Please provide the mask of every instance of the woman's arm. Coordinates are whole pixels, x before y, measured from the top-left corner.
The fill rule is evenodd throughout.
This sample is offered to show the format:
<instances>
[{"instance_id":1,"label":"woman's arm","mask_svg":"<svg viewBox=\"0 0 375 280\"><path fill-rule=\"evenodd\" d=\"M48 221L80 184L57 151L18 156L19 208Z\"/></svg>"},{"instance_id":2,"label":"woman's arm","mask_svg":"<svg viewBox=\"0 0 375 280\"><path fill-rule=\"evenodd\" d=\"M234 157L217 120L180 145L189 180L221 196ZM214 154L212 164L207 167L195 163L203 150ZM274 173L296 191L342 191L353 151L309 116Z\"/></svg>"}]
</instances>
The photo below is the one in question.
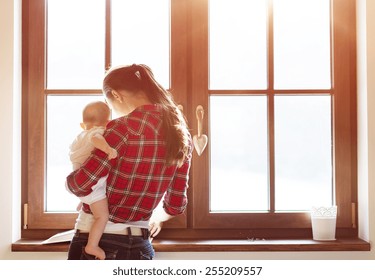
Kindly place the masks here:
<instances>
[{"instance_id":1,"label":"woman's arm","mask_svg":"<svg viewBox=\"0 0 375 280\"><path fill-rule=\"evenodd\" d=\"M181 167L177 168L173 181L169 189L167 189L163 202L163 207L165 211L168 215L175 216L182 214L184 212L187 205L187 194L190 166L191 166L192 148L190 152L184 163Z\"/></svg>"},{"instance_id":2,"label":"woman's arm","mask_svg":"<svg viewBox=\"0 0 375 280\"><path fill-rule=\"evenodd\" d=\"M192 153L192 148L184 164L179 168L176 171L175 177L169 190L168 189L162 202L155 208L151 217L149 225L150 235L152 240L161 230L164 222L169 220L185 211L187 204L187 194L189 175Z\"/></svg>"},{"instance_id":3,"label":"woman's arm","mask_svg":"<svg viewBox=\"0 0 375 280\"><path fill-rule=\"evenodd\" d=\"M109 159L106 153L99 149L95 149L88 159L84 163L80 168L76 170L69 174L66 181L66 185L70 192L79 197L85 196L89 195L92 191L92 187L97 183L100 178L106 176L109 172L115 162L114 160L109 160ZM107 124L107 129L104 134L104 138L106 142L111 144L111 146L116 146L119 141L115 135L114 130Z\"/></svg>"}]
</instances>

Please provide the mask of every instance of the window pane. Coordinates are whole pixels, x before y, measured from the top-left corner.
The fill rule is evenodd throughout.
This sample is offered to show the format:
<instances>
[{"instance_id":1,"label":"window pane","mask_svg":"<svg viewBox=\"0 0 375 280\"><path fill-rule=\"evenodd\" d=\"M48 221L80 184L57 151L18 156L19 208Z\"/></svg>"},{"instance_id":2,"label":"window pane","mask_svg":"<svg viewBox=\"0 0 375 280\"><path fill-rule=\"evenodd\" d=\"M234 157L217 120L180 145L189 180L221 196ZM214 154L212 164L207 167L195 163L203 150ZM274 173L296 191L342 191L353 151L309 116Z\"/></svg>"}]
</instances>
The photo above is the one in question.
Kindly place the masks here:
<instances>
[{"instance_id":1,"label":"window pane","mask_svg":"<svg viewBox=\"0 0 375 280\"><path fill-rule=\"evenodd\" d=\"M330 74L330 0L278 0L274 2L274 55L275 77L275 88L280 89L327 89L331 87Z\"/></svg>"},{"instance_id":2,"label":"window pane","mask_svg":"<svg viewBox=\"0 0 375 280\"><path fill-rule=\"evenodd\" d=\"M211 0L209 8L209 30L210 36L209 40L210 68L210 89L265 89L267 85L267 12L266 1L262 0Z\"/></svg>"},{"instance_id":3,"label":"window pane","mask_svg":"<svg viewBox=\"0 0 375 280\"><path fill-rule=\"evenodd\" d=\"M98 89L102 87L102 82L105 68L104 64L105 28L105 0L48 0L47 49L47 87L50 89Z\"/></svg>"},{"instance_id":4,"label":"window pane","mask_svg":"<svg viewBox=\"0 0 375 280\"><path fill-rule=\"evenodd\" d=\"M170 74L170 46L170 31L169 0L112 0L112 65L116 65L131 64L135 63L140 64L145 64L151 67L156 78L165 88L169 88L170 84L169 76Z\"/></svg>"},{"instance_id":5,"label":"window pane","mask_svg":"<svg viewBox=\"0 0 375 280\"><path fill-rule=\"evenodd\" d=\"M210 195L210 210L213 212L229 212L238 211L242 212L255 211L264 211L268 210L268 172L267 159L268 155L267 148L267 98L264 96L210 96L210 145L211 167L210 174L211 178Z\"/></svg>"},{"instance_id":6,"label":"window pane","mask_svg":"<svg viewBox=\"0 0 375 280\"><path fill-rule=\"evenodd\" d=\"M310 210L312 206L331 205L332 201L332 161L331 96L275 96L275 170L276 210L280 211L297 210Z\"/></svg>"},{"instance_id":7,"label":"window pane","mask_svg":"<svg viewBox=\"0 0 375 280\"><path fill-rule=\"evenodd\" d=\"M82 121L82 110L87 103L93 101L102 100L101 96L47 96L47 174L46 179L47 183L46 192L46 211L50 212L57 211L75 211L79 201L76 197L68 192L65 188L65 181L67 176L73 169L69 157L69 147L75 138L82 130L80 124Z\"/></svg>"}]
</instances>

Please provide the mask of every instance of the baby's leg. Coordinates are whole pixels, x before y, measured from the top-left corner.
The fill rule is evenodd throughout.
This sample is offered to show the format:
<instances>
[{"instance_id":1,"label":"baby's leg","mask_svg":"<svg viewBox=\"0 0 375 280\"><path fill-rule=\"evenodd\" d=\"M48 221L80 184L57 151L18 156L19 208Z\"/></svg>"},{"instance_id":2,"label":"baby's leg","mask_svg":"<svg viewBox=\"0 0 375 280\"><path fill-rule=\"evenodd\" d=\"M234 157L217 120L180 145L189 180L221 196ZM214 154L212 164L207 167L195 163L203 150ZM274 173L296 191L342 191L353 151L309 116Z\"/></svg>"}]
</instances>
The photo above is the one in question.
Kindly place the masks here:
<instances>
[{"instance_id":1,"label":"baby's leg","mask_svg":"<svg viewBox=\"0 0 375 280\"><path fill-rule=\"evenodd\" d=\"M108 208L108 203L106 198L98 201L90 205L90 208L93 214L94 218L94 222L90 230L89 235L88 242L85 248L86 253L96 256L98 259L105 260L105 253L99 246L99 242L104 230L108 220L109 215Z\"/></svg>"}]
</instances>

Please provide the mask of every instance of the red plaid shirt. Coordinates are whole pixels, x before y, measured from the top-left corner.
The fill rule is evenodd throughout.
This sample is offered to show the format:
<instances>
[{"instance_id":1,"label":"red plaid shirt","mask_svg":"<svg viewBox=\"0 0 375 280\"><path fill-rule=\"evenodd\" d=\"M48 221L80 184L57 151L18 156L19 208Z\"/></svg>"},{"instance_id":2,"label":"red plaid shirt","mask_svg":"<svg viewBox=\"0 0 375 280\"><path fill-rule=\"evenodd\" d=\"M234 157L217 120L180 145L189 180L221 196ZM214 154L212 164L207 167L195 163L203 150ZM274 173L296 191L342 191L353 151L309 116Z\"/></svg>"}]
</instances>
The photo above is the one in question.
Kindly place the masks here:
<instances>
[{"instance_id":1,"label":"red plaid shirt","mask_svg":"<svg viewBox=\"0 0 375 280\"><path fill-rule=\"evenodd\" d=\"M111 121L107 126L104 136L110 146L117 150L118 157L109 161L106 154L98 149L94 150L82 167L71 173L67 178L67 185L71 192L79 197L88 195L93 187L101 177L108 175L107 182L107 193L110 217L110 221L117 223L125 223L131 221L144 221L149 219L153 210L165 194L163 203L165 211L171 215L179 215L185 210L187 203L188 176L190 167L192 148L185 163L179 168L175 166L167 166L165 162L165 143L161 132L162 122L161 109L156 105L146 105L138 108L126 116ZM83 209L86 213L90 213L89 205L84 205Z\"/></svg>"}]
</instances>

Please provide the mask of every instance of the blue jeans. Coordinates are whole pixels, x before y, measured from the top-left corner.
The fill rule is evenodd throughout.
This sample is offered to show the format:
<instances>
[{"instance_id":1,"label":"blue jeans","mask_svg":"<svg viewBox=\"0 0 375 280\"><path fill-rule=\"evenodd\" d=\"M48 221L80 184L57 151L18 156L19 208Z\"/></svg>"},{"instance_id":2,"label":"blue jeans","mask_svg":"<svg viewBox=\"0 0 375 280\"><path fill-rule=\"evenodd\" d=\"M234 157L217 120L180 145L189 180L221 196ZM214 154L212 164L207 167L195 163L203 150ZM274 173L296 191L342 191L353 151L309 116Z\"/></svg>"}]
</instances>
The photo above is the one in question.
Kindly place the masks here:
<instances>
[{"instance_id":1,"label":"blue jeans","mask_svg":"<svg viewBox=\"0 0 375 280\"><path fill-rule=\"evenodd\" d=\"M99 246L106 252L106 260L152 260L155 254L154 250L148 238L145 238L141 236L123 235L113 234L109 234L103 233ZM84 250L88 240L88 233L76 233L71 242L68 255L68 260L94 260L95 256L87 254Z\"/></svg>"}]
</instances>

